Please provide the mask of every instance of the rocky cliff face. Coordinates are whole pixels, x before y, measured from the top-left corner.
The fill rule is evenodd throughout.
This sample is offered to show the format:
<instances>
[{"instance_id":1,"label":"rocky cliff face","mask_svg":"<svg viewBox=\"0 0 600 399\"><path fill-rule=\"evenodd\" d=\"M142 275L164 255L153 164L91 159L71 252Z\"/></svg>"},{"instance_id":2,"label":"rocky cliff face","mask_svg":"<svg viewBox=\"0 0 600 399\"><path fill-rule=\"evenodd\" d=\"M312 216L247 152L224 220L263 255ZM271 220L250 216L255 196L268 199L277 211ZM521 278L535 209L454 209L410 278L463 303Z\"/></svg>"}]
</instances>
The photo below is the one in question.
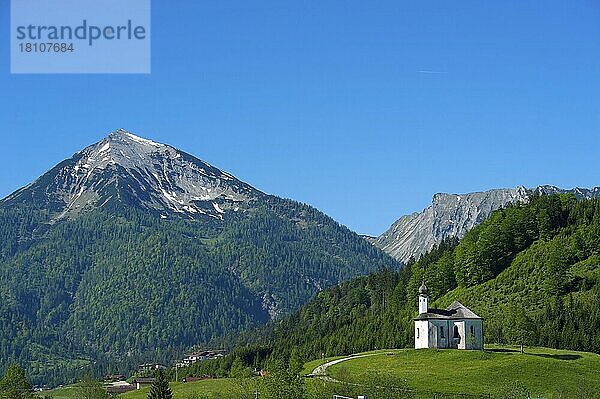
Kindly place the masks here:
<instances>
[{"instance_id":1,"label":"rocky cliff face","mask_svg":"<svg viewBox=\"0 0 600 399\"><path fill-rule=\"evenodd\" d=\"M495 189L483 192L464 194L451 194L439 193L434 195L431 205L419 213L403 216L373 242L374 245L400 261L406 262L413 256L416 260L422 254L441 242L446 238L453 237L462 238L469 230L488 218L493 211L512 203L527 202L532 193L543 194L552 194L570 192L581 198L587 199L600 197L600 188L564 190L553 186L540 186L531 190L520 186L515 188L503 189Z\"/></svg>"}]
</instances>

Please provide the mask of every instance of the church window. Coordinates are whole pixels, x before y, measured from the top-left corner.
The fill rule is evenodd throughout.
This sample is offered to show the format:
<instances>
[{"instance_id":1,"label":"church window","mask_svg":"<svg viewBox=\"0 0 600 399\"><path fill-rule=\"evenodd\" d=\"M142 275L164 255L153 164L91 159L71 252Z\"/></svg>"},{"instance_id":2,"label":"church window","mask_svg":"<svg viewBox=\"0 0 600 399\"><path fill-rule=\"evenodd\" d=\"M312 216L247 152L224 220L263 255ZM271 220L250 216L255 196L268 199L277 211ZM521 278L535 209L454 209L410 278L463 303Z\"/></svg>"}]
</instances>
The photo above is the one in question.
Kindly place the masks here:
<instances>
[{"instance_id":1,"label":"church window","mask_svg":"<svg viewBox=\"0 0 600 399\"><path fill-rule=\"evenodd\" d=\"M441 338L445 338L444 329L444 328L442 325L440 328L440 334Z\"/></svg>"},{"instance_id":2,"label":"church window","mask_svg":"<svg viewBox=\"0 0 600 399\"><path fill-rule=\"evenodd\" d=\"M458 326L455 325L454 328L454 336L452 337L456 338L460 338L460 336Z\"/></svg>"},{"instance_id":3,"label":"church window","mask_svg":"<svg viewBox=\"0 0 600 399\"><path fill-rule=\"evenodd\" d=\"M470 326L470 332L473 336L474 334L474 326Z\"/></svg>"},{"instance_id":4,"label":"church window","mask_svg":"<svg viewBox=\"0 0 600 399\"><path fill-rule=\"evenodd\" d=\"M419 338L419 334L420 332L418 327L416 330L416 338Z\"/></svg>"}]
</instances>

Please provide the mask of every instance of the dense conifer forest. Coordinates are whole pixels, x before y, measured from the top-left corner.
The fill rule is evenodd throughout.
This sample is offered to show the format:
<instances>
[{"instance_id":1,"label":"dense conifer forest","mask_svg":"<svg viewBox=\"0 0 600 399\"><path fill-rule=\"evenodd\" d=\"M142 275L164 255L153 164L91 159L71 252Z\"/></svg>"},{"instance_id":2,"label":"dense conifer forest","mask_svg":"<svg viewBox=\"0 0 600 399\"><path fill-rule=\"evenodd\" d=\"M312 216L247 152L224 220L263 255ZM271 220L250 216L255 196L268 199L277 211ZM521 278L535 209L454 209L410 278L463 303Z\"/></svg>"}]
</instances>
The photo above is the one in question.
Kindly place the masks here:
<instances>
[{"instance_id":1,"label":"dense conifer forest","mask_svg":"<svg viewBox=\"0 0 600 399\"><path fill-rule=\"evenodd\" d=\"M286 314L302 305L315 293L337 282L384 267L400 267L397 263L350 231L315 209L293 201L269 197L265 202L242 213L229 212L223 220L208 218L200 220L160 219L131 207L86 211L76 218L50 223L48 212L24 206L0 208L0 364L19 363L26 366L33 382L63 383L84 373L131 372L143 361L157 361L169 365L189 347Z\"/></svg>"}]
</instances>

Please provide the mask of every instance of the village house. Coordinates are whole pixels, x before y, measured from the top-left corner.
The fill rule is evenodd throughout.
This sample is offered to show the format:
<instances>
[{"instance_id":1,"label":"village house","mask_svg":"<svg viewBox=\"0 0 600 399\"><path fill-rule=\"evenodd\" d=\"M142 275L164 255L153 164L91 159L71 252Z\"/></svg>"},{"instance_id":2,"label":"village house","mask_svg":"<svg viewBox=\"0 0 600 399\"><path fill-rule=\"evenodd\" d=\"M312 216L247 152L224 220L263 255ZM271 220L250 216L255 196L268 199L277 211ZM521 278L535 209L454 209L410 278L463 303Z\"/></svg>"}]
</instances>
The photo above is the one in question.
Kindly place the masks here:
<instances>
[{"instance_id":1,"label":"village house","mask_svg":"<svg viewBox=\"0 0 600 399\"><path fill-rule=\"evenodd\" d=\"M121 374L109 374L104 377L104 381L107 382L115 382L122 381L126 379L126 376Z\"/></svg>"},{"instance_id":2,"label":"village house","mask_svg":"<svg viewBox=\"0 0 600 399\"><path fill-rule=\"evenodd\" d=\"M161 364L157 363L149 363L145 364L142 364L138 366L138 372L141 373L146 373L161 369L163 370L167 368L167 367Z\"/></svg>"},{"instance_id":3,"label":"village house","mask_svg":"<svg viewBox=\"0 0 600 399\"><path fill-rule=\"evenodd\" d=\"M130 391L136 389L137 384L136 386L135 386L126 382L127 381L115 381L109 383L105 385L105 387L107 391L110 395L116 395Z\"/></svg>"},{"instance_id":4,"label":"village house","mask_svg":"<svg viewBox=\"0 0 600 399\"><path fill-rule=\"evenodd\" d=\"M192 365L200 361L215 359L224 356L224 351L220 350L205 350L203 351L199 351L190 353L185 356L182 361L179 362L175 365L178 367L187 367Z\"/></svg>"},{"instance_id":5,"label":"village house","mask_svg":"<svg viewBox=\"0 0 600 399\"><path fill-rule=\"evenodd\" d=\"M415 349L430 348L483 349L483 319L459 302L455 301L445 309L439 309L429 308L429 302L428 289L424 282L419 289L419 315L414 319L415 325Z\"/></svg>"},{"instance_id":6,"label":"village house","mask_svg":"<svg viewBox=\"0 0 600 399\"><path fill-rule=\"evenodd\" d=\"M138 390L144 387L152 385L155 379L154 378L142 377L138 377L133 380L133 384L134 383L137 390Z\"/></svg>"}]
</instances>

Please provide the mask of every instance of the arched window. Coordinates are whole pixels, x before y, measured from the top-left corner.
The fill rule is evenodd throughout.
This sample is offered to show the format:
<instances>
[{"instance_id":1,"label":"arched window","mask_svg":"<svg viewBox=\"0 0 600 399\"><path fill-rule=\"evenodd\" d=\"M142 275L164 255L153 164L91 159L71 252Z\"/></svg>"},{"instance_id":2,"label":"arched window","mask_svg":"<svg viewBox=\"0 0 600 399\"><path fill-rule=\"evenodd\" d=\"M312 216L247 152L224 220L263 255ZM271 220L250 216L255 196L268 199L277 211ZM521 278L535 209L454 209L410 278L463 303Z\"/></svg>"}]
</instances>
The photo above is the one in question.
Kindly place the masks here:
<instances>
[{"instance_id":1,"label":"arched window","mask_svg":"<svg viewBox=\"0 0 600 399\"><path fill-rule=\"evenodd\" d=\"M470 326L470 331L471 335L474 335L474 326Z\"/></svg>"},{"instance_id":2,"label":"arched window","mask_svg":"<svg viewBox=\"0 0 600 399\"><path fill-rule=\"evenodd\" d=\"M416 330L416 338L419 338L420 332L418 327Z\"/></svg>"},{"instance_id":3,"label":"arched window","mask_svg":"<svg viewBox=\"0 0 600 399\"><path fill-rule=\"evenodd\" d=\"M444 329L444 327L442 326L440 326L440 336L441 338L445 338Z\"/></svg>"},{"instance_id":4,"label":"arched window","mask_svg":"<svg viewBox=\"0 0 600 399\"><path fill-rule=\"evenodd\" d=\"M454 333L453 338L460 338L459 330L457 325L455 325L454 328Z\"/></svg>"}]
</instances>

